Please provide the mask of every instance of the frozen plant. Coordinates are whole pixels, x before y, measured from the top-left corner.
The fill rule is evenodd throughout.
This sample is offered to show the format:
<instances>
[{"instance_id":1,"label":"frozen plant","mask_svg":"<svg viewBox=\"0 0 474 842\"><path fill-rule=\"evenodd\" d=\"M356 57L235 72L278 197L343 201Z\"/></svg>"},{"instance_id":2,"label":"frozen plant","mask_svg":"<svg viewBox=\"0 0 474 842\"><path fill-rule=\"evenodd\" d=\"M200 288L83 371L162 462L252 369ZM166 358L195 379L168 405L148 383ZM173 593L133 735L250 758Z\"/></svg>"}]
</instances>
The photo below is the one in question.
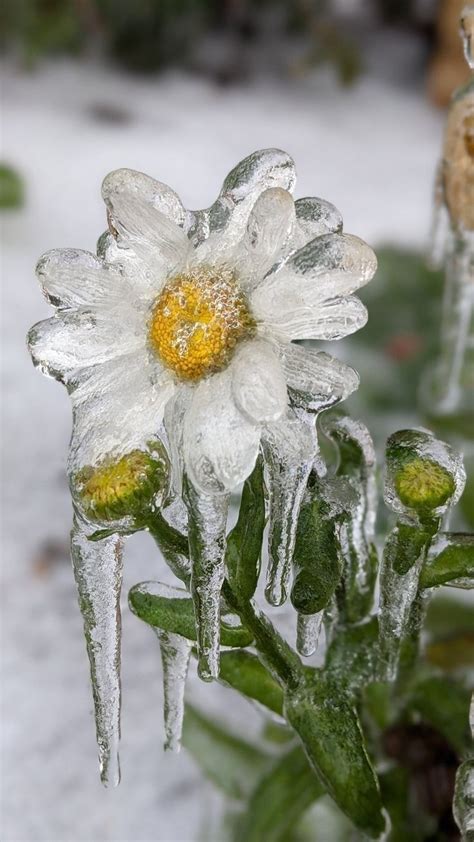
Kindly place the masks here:
<instances>
[{"instance_id":1,"label":"frozen plant","mask_svg":"<svg viewBox=\"0 0 474 842\"><path fill-rule=\"evenodd\" d=\"M122 169L106 177L103 186L109 229L99 240L97 255L72 249L50 251L38 263L38 276L56 315L30 329L29 346L36 366L66 384L73 403L73 427L68 466L74 513L72 555L91 669L101 772L104 783L119 782L120 692L120 598L124 538L140 529L149 531L178 581L176 588L152 581L138 584L129 591L130 610L155 629L162 655L166 747L177 751L187 720L206 733L205 720L184 708L185 683L191 656L196 656L200 678L221 681L270 711L285 731L282 757L266 756L263 787L272 786L283 768L297 766L306 798L291 798L292 808L265 839L289 839L288 817L296 823L304 809L327 792L360 833L377 839L399 820L384 774L383 738L390 721L380 724L378 696L385 694L395 723L412 703L424 615L433 589L444 583L470 588L473 574L473 537L444 532L446 516L463 491L464 473L460 456L425 430L405 430L390 437L387 453L386 502L399 517L383 554L380 610L374 614L374 590L378 573L378 553L374 543L376 508L375 451L366 426L332 409L358 387L358 375L350 366L296 340L339 339L364 326L368 313L354 294L376 271L375 253L357 237L342 232L342 217L332 204L316 197L293 200L294 166L287 153L267 149L247 157L230 172L215 203L205 211L186 211L172 189L140 173ZM295 611L296 649L277 630L255 599L268 520L268 556L265 593L269 606L280 606L289 598ZM243 485L237 522L228 532L229 498ZM322 668L303 661L316 650L324 629L326 652ZM251 839L261 817L249 827L239 820L235 838Z\"/></svg>"}]
</instances>

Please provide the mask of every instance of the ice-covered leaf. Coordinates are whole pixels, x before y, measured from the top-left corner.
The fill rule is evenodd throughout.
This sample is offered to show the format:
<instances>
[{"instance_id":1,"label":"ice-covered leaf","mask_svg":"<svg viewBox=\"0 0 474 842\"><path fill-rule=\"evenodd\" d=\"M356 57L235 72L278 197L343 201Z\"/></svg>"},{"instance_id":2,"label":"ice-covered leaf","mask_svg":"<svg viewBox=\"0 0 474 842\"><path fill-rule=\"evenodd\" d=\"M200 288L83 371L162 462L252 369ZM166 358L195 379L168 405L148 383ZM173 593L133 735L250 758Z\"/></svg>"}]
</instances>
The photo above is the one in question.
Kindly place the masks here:
<instances>
[{"instance_id":1,"label":"ice-covered leaf","mask_svg":"<svg viewBox=\"0 0 474 842\"><path fill-rule=\"evenodd\" d=\"M315 673L312 685L304 687L285 695L285 716L300 738L310 763L325 787L342 811L346 813L358 828L372 838L378 837L383 831L385 826L378 782L368 756L360 724L354 708L342 688L320 673Z\"/></svg>"},{"instance_id":2,"label":"ice-covered leaf","mask_svg":"<svg viewBox=\"0 0 474 842\"><path fill-rule=\"evenodd\" d=\"M302 815L314 801L324 794L325 789L311 767L302 748L298 746L291 749L275 761L269 772L263 776L246 806L245 816L239 829L238 842L287 842L288 837L297 825Z\"/></svg>"},{"instance_id":3,"label":"ice-covered leaf","mask_svg":"<svg viewBox=\"0 0 474 842\"><path fill-rule=\"evenodd\" d=\"M187 538L169 522L161 512L155 512L148 522L148 530L155 540L166 562L174 574L186 584L189 584L191 576L191 565L189 559L189 548Z\"/></svg>"},{"instance_id":4,"label":"ice-covered leaf","mask_svg":"<svg viewBox=\"0 0 474 842\"><path fill-rule=\"evenodd\" d=\"M283 706L283 694L280 687L263 665L257 656L243 649L238 649L221 653L221 661L220 680L233 688L248 698L258 702L275 713L281 715Z\"/></svg>"},{"instance_id":5,"label":"ice-covered leaf","mask_svg":"<svg viewBox=\"0 0 474 842\"><path fill-rule=\"evenodd\" d=\"M206 777L210 778L221 791L232 798L242 799L249 796L261 776L268 768L269 758L263 751L252 744L234 735L217 723L214 717L210 719L188 704L185 710L182 744L190 753Z\"/></svg>"},{"instance_id":6,"label":"ice-covered leaf","mask_svg":"<svg viewBox=\"0 0 474 842\"><path fill-rule=\"evenodd\" d=\"M120 655L121 633L120 596L122 581L122 562L123 540L115 535L96 542L89 542L83 525L76 520L71 535L71 550L74 573L79 595L79 601L84 623L84 631L89 659L94 700L96 729L101 777L103 784L115 786L120 782L119 754L121 693L120 678Z\"/></svg>"},{"instance_id":7,"label":"ice-covered leaf","mask_svg":"<svg viewBox=\"0 0 474 842\"><path fill-rule=\"evenodd\" d=\"M155 629L159 642L161 655L163 674L164 715L165 729L165 750L178 752L180 748L184 713L184 693L192 646L186 638L176 634Z\"/></svg>"},{"instance_id":8,"label":"ice-covered leaf","mask_svg":"<svg viewBox=\"0 0 474 842\"><path fill-rule=\"evenodd\" d=\"M373 616L370 620L356 625L348 625L341 628L327 650L325 667L331 673L334 680L343 687L350 691L358 690L375 681L377 677L378 655L378 620Z\"/></svg>"},{"instance_id":9,"label":"ice-covered leaf","mask_svg":"<svg viewBox=\"0 0 474 842\"><path fill-rule=\"evenodd\" d=\"M474 837L474 758L471 757L465 760L459 767L456 777L455 793L453 807L453 813L457 824L462 833L462 839L471 842Z\"/></svg>"},{"instance_id":10,"label":"ice-covered leaf","mask_svg":"<svg viewBox=\"0 0 474 842\"><path fill-rule=\"evenodd\" d=\"M459 582L464 583L464 587L474 588L474 535L465 533L440 533L432 549L433 555L428 560L421 573L420 580L420 586L424 588L436 587L440 585Z\"/></svg>"},{"instance_id":11,"label":"ice-covered leaf","mask_svg":"<svg viewBox=\"0 0 474 842\"><path fill-rule=\"evenodd\" d=\"M252 473L243 486L239 516L236 524L227 537L226 560L226 566L230 583L242 600L250 599L254 594L257 585L260 568L263 535L266 521L265 508L265 490L263 476L263 461L260 456Z\"/></svg>"},{"instance_id":12,"label":"ice-covered leaf","mask_svg":"<svg viewBox=\"0 0 474 842\"><path fill-rule=\"evenodd\" d=\"M142 620L152 626L164 631L180 635L190 640L197 640L196 624L192 598L184 589L176 588L157 582L145 582L133 586L129 593L129 605L132 612ZM221 641L223 645L239 647L249 645L253 640L253 634L243 627L221 623Z\"/></svg>"}]
</instances>

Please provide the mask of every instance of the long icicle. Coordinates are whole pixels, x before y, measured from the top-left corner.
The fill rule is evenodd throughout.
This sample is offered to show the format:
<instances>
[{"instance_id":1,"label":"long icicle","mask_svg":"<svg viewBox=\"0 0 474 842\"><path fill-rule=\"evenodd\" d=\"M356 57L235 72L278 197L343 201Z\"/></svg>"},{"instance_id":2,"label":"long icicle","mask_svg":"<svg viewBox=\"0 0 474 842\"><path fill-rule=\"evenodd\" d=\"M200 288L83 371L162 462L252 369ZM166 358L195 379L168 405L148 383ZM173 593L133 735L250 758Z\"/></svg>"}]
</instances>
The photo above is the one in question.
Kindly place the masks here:
<instances>
[{"instance_id":1,"label":"long icicle","mask_svg":"<svg viewBox=\"0 0 474 842\"><path fill-rule=\"evenodd\" d=\"M184 712L184 693L192 646L191 642L180 635L154 628L160 646L163 674L165 740L164 749L178 753L181 746L181 740Z\"/></svg>"},{"instance_id":2,"label":"long icicle","mask_svg":"<svg viewBox=\"0 0 474 842\"><path fill-rule=\"evenodd\" d=\"M123 539L115 535L93 542L88 539L83 525L75 518L71 535L71 551L74 573L79 595L79 602L84 624L84 630L90 667L95 713L96 733L99 752L100 775L103 785L117 786L120 780L119 752L121 696L120 669L121 624L120 599L122 576Z\"/></svg>"},{"instance_id":3,"label":"long icicle","mask_svg":"<svg viewBox=\"0 0 474 842\"><path fill-rule=\"evenodd\" d=\"M189 547L192 566L191 585L196 620L198 649L198 673L203 680L208 681L218 678L219 673L220 627L220 597L225 571L226 527L229 502L229 495L207 495L195 488L187 478L185 484L185 496L189 517Z\"/></svg>"}]
</instances>

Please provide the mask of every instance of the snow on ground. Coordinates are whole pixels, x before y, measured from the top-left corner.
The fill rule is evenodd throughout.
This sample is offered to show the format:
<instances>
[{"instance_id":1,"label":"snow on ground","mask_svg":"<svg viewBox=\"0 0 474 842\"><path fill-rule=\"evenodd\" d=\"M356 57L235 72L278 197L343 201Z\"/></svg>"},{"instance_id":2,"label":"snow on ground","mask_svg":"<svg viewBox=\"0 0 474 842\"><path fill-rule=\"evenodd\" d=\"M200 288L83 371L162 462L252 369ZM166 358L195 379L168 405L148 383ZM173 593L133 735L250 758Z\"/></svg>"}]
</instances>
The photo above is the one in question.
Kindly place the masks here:
<instances>
[{"instance_id":1,"label":"snow on ground","mask_svg":"<svg viewBox=\"0 0 474 842\"><path fill-rule=\"evenodd\" d=\"M4 158L20 169L27 182L27 203L22 211L4 215L2 268L4 393L2 442L4 475L3 622L3 775L4 797L1 839L9 842L192 842L216 801L185 752L178 757L163 756L160 675L156 645L150 632L124 610L122 784L117 791L104 791L98 782L88 672L72 576L66 559L70 509L64 471L70 424L69 400L63 388L35 373L25 350L24 337L29 325L49 314L34 277L34 264L41 253L52 247L73 246L92 249L105 224L99 184L107 171L124 166L139 169L171 184L189 207L205 206L213 200L225 174L238 160L257 148L278 145L296 158L299 175L298 195L320 195L333 201L343 212L346 229L374 244L387 240L423 247L429 223L432 179L439 150L443 117L427 104L422 91L367 77L350 90L341 90L324 74L294 82L260 81L246 87L219 89L210 83L173 75L150 81L134 80L101 68L62 63L47 65L34 75L17 75L7 68L3 92ZM192 679L192 689L203 708L245 724L246 733L258 730L258 716L226 690L206 687ZM164 574L148 536L137 536L129 543L125 585ZM48 552L44 542L59 544Z\"/></svg>"}]
</instances>

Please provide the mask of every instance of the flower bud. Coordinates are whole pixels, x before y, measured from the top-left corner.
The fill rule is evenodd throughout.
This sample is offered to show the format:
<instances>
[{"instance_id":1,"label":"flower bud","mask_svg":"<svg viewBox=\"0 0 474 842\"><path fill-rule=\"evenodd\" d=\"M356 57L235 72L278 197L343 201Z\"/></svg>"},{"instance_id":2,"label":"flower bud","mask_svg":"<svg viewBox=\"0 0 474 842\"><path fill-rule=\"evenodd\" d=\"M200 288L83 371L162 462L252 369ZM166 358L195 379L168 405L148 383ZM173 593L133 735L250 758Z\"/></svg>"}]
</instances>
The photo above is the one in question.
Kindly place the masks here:
<instances>
[{"instance_id":1,"label":"flower bud","mask_svg":"<svg viewBox=\"0 0 474 842\"><path fill-rule=\"evenodd\" d=\"M147 451L136 449L119 458L107 457L96 466L87 466L78 471L73 478L73 489L74 497L85 517L94 522L109 524L130 519L132 523L143 522L149 512L162 503L168 493L169 483L169 462L163 444L154 441Z\"/></svg>"},{"instance_id":2,"label":"flower bud","mask_svg":"<svg viewBox=\"0 0 474 842\"><path fill-rule=\"evenodd\" d=\"M424 518L432 515L440 516L460 498L465 482L465 473L460 455L451 449L449 445L437 439L428 431L421 429L402 430L392 435L387 441L386 462L385 501L388 506L398 513Z\"/></svg>"}]
</instances>

